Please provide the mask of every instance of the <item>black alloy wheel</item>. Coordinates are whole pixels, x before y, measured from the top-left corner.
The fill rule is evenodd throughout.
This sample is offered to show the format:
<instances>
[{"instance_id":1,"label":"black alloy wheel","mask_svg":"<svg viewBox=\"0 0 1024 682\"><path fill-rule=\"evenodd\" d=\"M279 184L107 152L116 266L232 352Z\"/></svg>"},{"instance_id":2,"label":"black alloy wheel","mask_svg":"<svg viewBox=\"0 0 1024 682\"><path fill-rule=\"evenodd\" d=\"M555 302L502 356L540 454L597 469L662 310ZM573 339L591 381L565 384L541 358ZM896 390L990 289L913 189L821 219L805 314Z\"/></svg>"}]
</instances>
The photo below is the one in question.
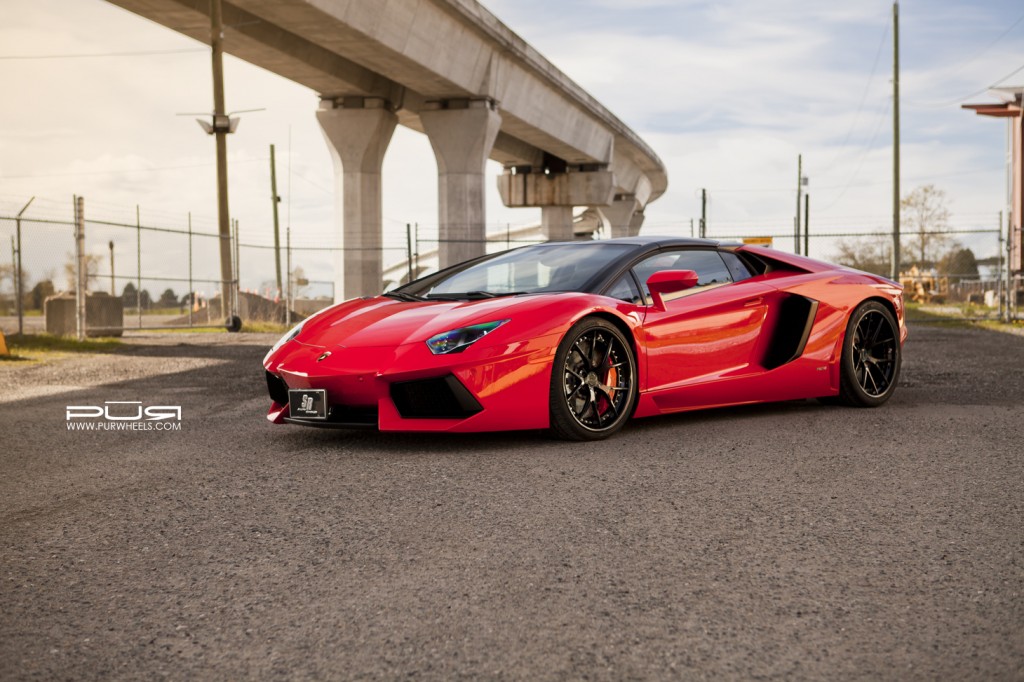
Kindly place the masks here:
<instances>
[{"instance_id":1,"label":"black alloy wheel","mask_svg":"<svg viewBox=\"0 0 1024 682\"><path fill-rule=\"evenodd\" d=\"M901 348L898 325L892 313L887 307L876 301L867 301L859 306L850 317L844 341L841 371L840 397L844 403L855 406L870 407L881 405L889 399L896 388L901 364Z\"/></svg>"},{"instance_id":2,"label":"black alloy wheel","mask_svg":"<svg viewBox=\"0 0 1024 682\"><path fill-rule=\"evenodd\" d=\"M632 414L637 392L635 357L629 344L619 329L602 318L586 318L573 326L563 339L557 351L553 368L550 402L551 427L556 436L570 440L597 440L609 437L620 429Z\"/></svg>"}]
</instances>

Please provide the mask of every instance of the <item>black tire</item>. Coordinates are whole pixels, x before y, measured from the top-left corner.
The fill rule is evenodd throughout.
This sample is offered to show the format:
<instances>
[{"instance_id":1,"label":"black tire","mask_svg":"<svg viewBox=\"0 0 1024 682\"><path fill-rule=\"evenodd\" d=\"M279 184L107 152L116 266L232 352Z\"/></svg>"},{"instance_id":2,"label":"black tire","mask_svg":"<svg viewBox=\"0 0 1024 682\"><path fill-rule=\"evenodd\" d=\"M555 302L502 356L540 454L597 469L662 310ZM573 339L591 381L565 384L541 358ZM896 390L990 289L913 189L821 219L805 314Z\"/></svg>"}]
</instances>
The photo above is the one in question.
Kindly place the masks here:
<instances>
[{"instance_id":1,"label":"black tire","mask_svg":"<svg viewBox=\"0 0 1024 682\"><path fill-rule=\"evenodd\" d=\"M901 364L901 348L898 325L891 311L878 301L867 301L858 306L851 315L847 325L841 360L839 400L844 404L857 407L877 407L886 402L893 394L897 386Z\"/></svg>"},{"instance_id":2,"label":"black tire","mask_svg":"<svg viewBox=\"0 0 1024 682\"><path fill-rule=\"evenodd\" d=\"M577 441L600 440L609 437L621 429L633 412L638 392L636 361L631 345L619 329L604 319L591 317L577 322L567 333L559 345L554 360L549 401L551 432L561 439Z\"/></svg>"}]
</instances>

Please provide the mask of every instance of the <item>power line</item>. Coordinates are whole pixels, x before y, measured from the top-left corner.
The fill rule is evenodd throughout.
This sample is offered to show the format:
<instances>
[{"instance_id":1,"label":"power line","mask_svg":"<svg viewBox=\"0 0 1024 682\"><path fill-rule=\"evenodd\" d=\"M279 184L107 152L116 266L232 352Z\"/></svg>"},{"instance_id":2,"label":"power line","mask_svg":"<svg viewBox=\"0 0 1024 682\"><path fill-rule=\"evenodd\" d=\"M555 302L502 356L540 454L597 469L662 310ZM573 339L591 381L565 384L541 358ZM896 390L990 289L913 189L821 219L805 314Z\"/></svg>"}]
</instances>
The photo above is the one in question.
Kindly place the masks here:
<instances>
[{"instance_id":1,"label":"power line","mask_svg":"<svg viewBox=\"0 0 1024 682\"><path fill-rule=\"evenodd\" d=\"M967 66L973 63L1018 26L1024 19L1024 13L1022 13L1006 30L958 66L946 74L957 73Z\"/></svg>"},{"instance_id":2,"label":"power line","mask_svg":"<svg viewBox=\"0 0 1024 682\"><path fill-rule=\"evenodd\" d=\"M1005 81L1024 70L1024 63L1011 72L987 86L965 96L941 102L934 102L930 103L924 102L915 103L912 101L907 102L909 105L920 109L937 109L946 107L956 105L982 94L996 87L1001 83Z\"/></svg>"},{"instance_id":3,"label":"power line","mask_svg":"<svg viewBox=\"0 0 1024 682\"><path fill-rule=\"evenodd\" d=\"M0 60L38 60L61 59L96 58L119 57L151 56L207 52L207 48L186 48L182 49L133 51L98 53L75 53L32 55L0 55Z\"/></svg>"},{"instance_id":4,"label":"power line","mask_svg":"<svg viewBox=\"0 0 1024 682\"><path fill-rule=\"evenodd\" d=\"M878 66L883 46L884 47L889 30L889 24L886 23L878 46L869 77L863 92L853 121L842 143L841 143L839 152L826 167L830 167L844 155L842 149L848 142L859 120Z\"/></svg>"},{"instance_id":5,"label":"power line","mask_svg":"<svg viewBox=\"0 0 1024 682\"><path fill-rule=\"evenodd\" d=\"M150 172L210 167L215 163L209 163L132 169L109 170L103 171L86 171L66 173L42 174L8 175L0 176L1 180L25 179L38 178L42 179L49 178L116 174ZM268 159L243 159L233 162L238 163L265 161Z\"/></svg>"},{"instance_id":6,"label":"power line","mask_svg":"<svg viewBox=\"0 0 1024 682\"><path fill-rule=\"evenodd\" d=\"M967 175L975 175L981 172L1002 172L1006 168L1001 167L989 169L964 171L952 173L936 174L906 178L904 179L909 182L915 182L952 177L959 177ZM723 193L774 193L793 192L793 188L779 188L708 188L708 192ZM848 186L852 188L885 185L890 184L890 180L867 182L845 185L816 185L815 190L832 190L841 189Z\"/></svg>"}]
</instances>

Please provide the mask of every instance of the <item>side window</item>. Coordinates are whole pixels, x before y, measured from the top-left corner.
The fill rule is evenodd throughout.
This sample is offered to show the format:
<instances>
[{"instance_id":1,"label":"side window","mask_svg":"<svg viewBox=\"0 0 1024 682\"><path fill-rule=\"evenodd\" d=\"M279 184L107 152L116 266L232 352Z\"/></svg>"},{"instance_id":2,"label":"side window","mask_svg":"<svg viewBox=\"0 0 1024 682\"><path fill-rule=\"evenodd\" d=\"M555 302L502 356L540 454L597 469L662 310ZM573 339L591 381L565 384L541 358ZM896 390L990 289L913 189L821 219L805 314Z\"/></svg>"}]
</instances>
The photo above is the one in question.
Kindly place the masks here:
<instances>
[{"instance_id":1,"label":"side window","mask_svg":"<svg viewBox=\"0 0 1024 682\"><path fill-rule=\"evenodd\" d=\"M606 292L607 296L638 305L643 305L643 300L640 293L637 289L633 279L628 271Z\"/></svg>"},{"instance_id":2,"label":"side window","mask_svg":"<svg viewBox=\"0 0 1024 682\"><path fill-rule=\"evenodd\" d=\"M666 296L664 300L669 300L698 291L702 287L730 283L732 279L730 272L722 258L717 251L709 249L686 249L661 252L651 256L635 266L634 270L644 289L644 297L650 302L650 295L646 285L647 279L656 272L663 270L694 270L698 276L697 286L690 290Z\"/></svg>"},{"instance_id":3,"label":"side window","mask_svg":"<svg viewBox=\"0 0 1024 682\"><path fill-rule=\"evenodd\" d=\"M720 254L731 274L733 281L739 281L750 278L753 274L743 261L734 253L727 251L722 251Z\"/></svg>"},{"instance_id":4,"label":"side window","mask_svg":"<svg viewBox=\"0 0 1024 682\"><path fill-rule=\"evenodd\" d=\"M694 270L698 276L698 287L714 284L728 283L732 281L729 271L718 252L710 250L690 250L681 252L673 269L682 270Z\"/></svg>"}]
</instances>

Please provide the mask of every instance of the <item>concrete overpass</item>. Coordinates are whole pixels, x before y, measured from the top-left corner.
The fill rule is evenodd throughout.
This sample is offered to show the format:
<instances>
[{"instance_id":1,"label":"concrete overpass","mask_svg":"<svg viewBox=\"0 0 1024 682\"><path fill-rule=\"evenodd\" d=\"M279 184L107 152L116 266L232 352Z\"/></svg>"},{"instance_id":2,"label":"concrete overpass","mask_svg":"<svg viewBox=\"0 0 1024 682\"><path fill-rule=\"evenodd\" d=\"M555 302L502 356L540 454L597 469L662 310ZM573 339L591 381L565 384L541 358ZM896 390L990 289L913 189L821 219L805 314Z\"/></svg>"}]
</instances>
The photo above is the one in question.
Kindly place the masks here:
<instances>
[{"instance_id":1,"label":"concrete overpass","mask_svg":"<svg viewBox=\"0 0 1024 682\"><path fill-rule=\"evenodd\" d=\"M440 267L485 253L484 166L488 158L502 162L506 171L498 178L500 195L507 206L541 207L544 232L549 239L572 239L573 206L595 206L614 237L635 234L642 223L644 207L666 190L667 176L661 160L632 130L474 0L233 0L223 3L224 51L318 91L322 101L316 114L334 157L339 234L344 248L336 272L338 298L380 292L382 277L381 165L393 131L398 123L427 134L438 163ZM210 44L210 0L108 0L117 5L205 43Z\"/></svg>"}]
</instances>

